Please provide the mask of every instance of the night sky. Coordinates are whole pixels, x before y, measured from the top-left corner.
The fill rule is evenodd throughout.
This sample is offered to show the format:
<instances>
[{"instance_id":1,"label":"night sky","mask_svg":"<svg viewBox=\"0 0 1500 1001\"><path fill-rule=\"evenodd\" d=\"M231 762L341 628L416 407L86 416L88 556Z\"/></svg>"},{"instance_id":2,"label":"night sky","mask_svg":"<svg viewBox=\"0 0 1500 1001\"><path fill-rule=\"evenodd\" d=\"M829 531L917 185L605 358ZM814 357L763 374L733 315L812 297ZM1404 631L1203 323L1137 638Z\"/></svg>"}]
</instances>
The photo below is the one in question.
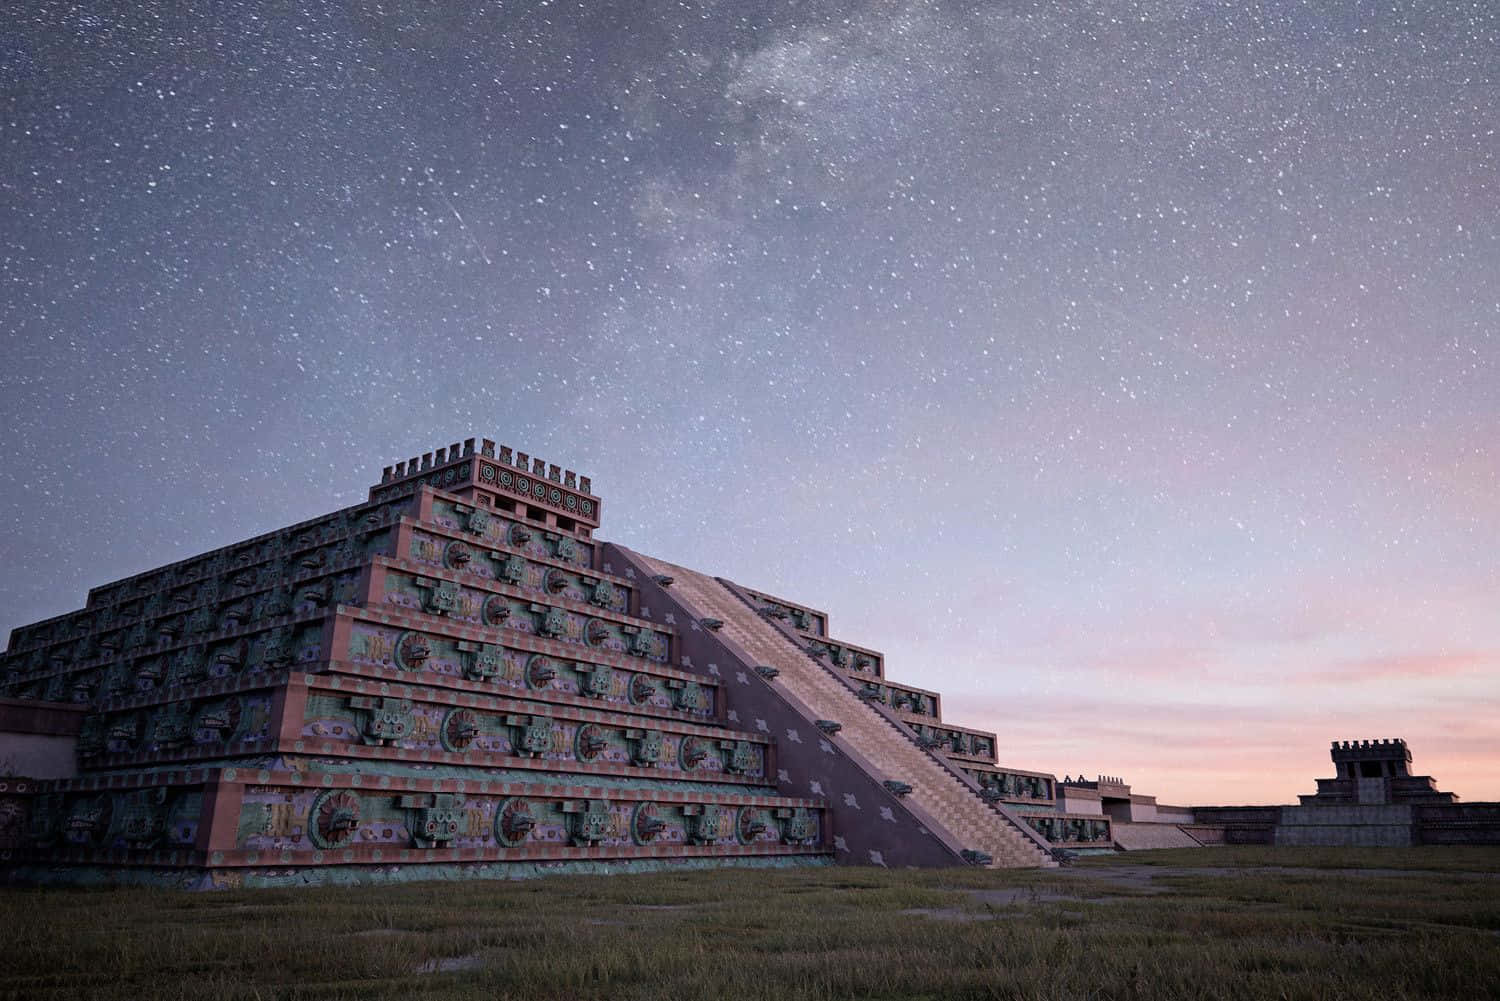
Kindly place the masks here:
<instances>
[{"instance_id":1,"label":"night sky","mask_svg":"<svg viewBox=\"0 0 1500 1001\"><path fill-rule=\"evenodd\" d=\"M836 636L886 651L891 677L942 691L951 721L999 730L1001 763L1068 774L1116 773L1168 803L1284 802L1329 774L1328 740L1405 736L1420 771L1468 799L1500 799L1500 4L1481 2L1135 3L587 2L268 4L3 2L0 21L0 413L6 456L0 478L0 630L79 607L89 587L362 500L384 464L483 434L594 477L609 540L829 609Z\"/></svg>"}]
</instances>

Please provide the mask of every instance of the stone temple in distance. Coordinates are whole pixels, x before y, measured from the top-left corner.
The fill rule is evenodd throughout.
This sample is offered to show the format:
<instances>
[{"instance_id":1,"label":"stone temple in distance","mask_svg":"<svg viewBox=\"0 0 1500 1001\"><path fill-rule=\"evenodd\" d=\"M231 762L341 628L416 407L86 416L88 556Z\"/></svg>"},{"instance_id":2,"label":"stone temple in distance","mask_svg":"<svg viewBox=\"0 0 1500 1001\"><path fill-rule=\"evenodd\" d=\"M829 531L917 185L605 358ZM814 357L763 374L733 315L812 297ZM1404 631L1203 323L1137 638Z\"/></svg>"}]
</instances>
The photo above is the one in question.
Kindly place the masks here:
<instances>
[{"instance_id":1,"label":"stone temple in distance","mask_svg":"<svg viewBox=\"0 0 1500 1001\"><path fill-rule=\"evenodd\" d=\"M941 694L889 678L881 652L837 636L818 607L659 560L596 537L602 510L589 478L484 439L471 439L386 467L365 503L90 590L83 609L15 629L0 662L0 880L32 882L140 882L205 887L481 877L722 865L1049 866L1075 852L1230 843L1318 843L1308 829L1378 825L1385 840L1500 841L1500 804L1460 805L1406 774L1406 750L1345 751L1350 763L1304 807L1169 807L1113 778L1078 779L1004 765L998 735L945 722ZM1295 810L1346 810L1304 824ZM1395 800L1373 804L1376 779Z\"/></svg>"}]
</instances>

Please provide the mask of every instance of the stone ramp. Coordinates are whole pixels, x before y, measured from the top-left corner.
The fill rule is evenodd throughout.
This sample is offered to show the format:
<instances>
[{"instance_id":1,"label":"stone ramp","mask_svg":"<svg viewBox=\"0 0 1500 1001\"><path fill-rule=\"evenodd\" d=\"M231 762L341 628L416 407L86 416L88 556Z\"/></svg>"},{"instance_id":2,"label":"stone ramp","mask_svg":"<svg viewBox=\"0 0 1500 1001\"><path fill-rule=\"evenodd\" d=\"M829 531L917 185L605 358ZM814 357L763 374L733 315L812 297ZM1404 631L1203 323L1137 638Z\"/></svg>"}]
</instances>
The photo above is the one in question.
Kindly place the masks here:
<instances>
[{"instance_id":1,"label":"stone ramp","mask_svg":"<svg viewBox=\"0 0 1500 1001\"><path fill-rule=\"evenodd\" d=\"M839 734L882 773L878 779L907 783L913 788L909 796L961 846L989 854L995 867L1042 867L1055 865L1050 856L1001 812L989 804L930 753L918 746L912 737L873 708L830 669L816 662L798 645L714 578L636 553L636 557L655 573L673 577L672 595L697 611L698 616L722 620L721 634L736 643L758 663L778 668L778 681L820 719L834 720L842 726Z\"/></svg>"},{"instance_id":2,"label":"stone ramp","mask_svg":"<svg viewBox=\"0 0 1500 1001\"><path fill-rule=\"evenodd\" d=\"M1135 823L1115 821L1111 826L1113 839L1117 847L1127 851L1176 848L1199 848L1203 845L1177 825L1162 823Z\"/></svg>"}]
</instances>

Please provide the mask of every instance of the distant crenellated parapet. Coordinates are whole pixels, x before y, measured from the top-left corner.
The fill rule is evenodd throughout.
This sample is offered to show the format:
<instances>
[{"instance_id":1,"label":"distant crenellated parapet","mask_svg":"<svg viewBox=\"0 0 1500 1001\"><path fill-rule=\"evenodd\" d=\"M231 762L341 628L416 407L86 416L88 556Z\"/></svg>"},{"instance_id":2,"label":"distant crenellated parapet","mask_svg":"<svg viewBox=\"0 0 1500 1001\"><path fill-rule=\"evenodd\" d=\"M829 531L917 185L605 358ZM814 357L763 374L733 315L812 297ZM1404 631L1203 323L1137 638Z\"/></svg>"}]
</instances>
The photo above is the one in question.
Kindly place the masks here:
<instances>
[{"instance_id":1,"label":"distant crenellated parapet","mask_svg":"<svg viewBox=\"0 0 1500 1001\"><path fill-rule=\"evenodd\" d=\"M385 499L412 492L421 485L466 496L479 495L477 503L520 512L532 519L569 532L579 525L592 529L599 525L600 502L592 492L591 478L486 438L469 438L382 468L380 483L372 489L372 499Z\"/></svg>"},{"instance_id":2,"label":"distant crenellated parapet","mask_svg":"<svg viewBox=\"0 0 1500 1001\"><path fill-rule=\"evenodd\" d=\"M1342 778L1403 777L1408 775L1412 756L1403 738L1384 738L1375 740L1354 740L1332 741L1330 754L1338 776Z\"/></svg>"}]
</instances>

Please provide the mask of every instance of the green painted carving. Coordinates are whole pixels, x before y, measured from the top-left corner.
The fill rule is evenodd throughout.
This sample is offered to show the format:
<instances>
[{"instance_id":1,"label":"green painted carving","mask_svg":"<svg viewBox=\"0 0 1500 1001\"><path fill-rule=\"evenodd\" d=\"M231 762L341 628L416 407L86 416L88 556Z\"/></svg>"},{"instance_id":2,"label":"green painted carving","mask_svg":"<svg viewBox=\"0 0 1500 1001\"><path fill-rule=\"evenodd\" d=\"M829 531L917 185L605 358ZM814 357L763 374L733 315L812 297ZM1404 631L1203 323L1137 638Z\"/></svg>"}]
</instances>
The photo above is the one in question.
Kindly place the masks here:
<instances>
[{"instance_id":1,"label":"green painted carving","mask_svg":"<svg viewBox=\"0 0 1500 1001\"><path fill-rule=\"evenodd\" d=\"M763 808L748 805L740 807L737 813L734 827L736 840L743 845L748 845L759 839L762 834L769 829L770 823Z\"/></svg>"},{"instance_id":2,"label":"green painted carving","mask_svg":"<svg viewBox=\"0 0 1500 1001\"><path fill-rule=\"evenodd\" d=\"M576 670L581 674L582 683L581 690L584 695L594 698L603 698L611 694L613 688L614 674L613 669L606 665L580 663L575 665Z\"/></svg>"},{"instance_id":3,"label":"green painted carving","mask_svg":"<svg viewBox=\"0 0 1500 1001\"><path fill-rule=\"evenodd\" d=\"M166 834L168 813L168 791L164 786L121 795L116 821L121 838L134 849L148 850L156 846Z\"/></svg>"},{"instance_id":4,"label":"green painted carving","mask_svg":"<svg viewBox=\"0 0 1500 1001\"><path fill-rule=\"evenodd\" d=\"M154 634L150 633L144 624L137 624L128 632L125 644L126 649L138 654L155 649L156 643Z\"/></svg>"},{"instance_id":5,"label":"green painted carving","mask_svg":"<svg viewBox=\"0 0 1500 1001\"><path fill-rule=\"evenodd\" d=\"M508 528L506 535L506 544L515 547L523 547L529 543L533 537L533 532L530 527L517 523L511 523Z\"/></svg>"},{"instance_id":6,"label":"green painted carving","mask_svg":"<svg viewBox=\"0 0 1500 1001\"><path fill-rule=\"evenodd\" d=\"M655 632L647 629L639 629L632 638L630 646L630 654L641 657L653 657L656 653Z\"/></svg>"},{"instance_id":7,"label":"green painted carving","mask_svg":"<svg viewBox=\"0 0 1500 1001\"><path fill-rule=\"evenodd\" d=\"M685 771L692 771L708 757L709 751L706 741L699 737L687 736L680 741L679 746L678 758L680 767Z\"/></svg>"},{"instance_id":8,"label":"green painted carving","mask_svg":"<svg viewBox=\"0 0 1500 1001\"><path fill-rule=\"evenodd\" d=\"M530 804L524 799L511 797L502 801L496 810L493 824L496 840L501 844L508 847L515 847L525 842L536 825L536 821Z\"/></svg>"},{"instance_id":9,"label":"green painted carving","mask_svg":"<svg viewBox=\"0 0 1500 1001\"><path fill-rule=\"evenodd\" d=\"M609 802L604 800L588 800L586 801L566 801L561 804L561 811L567 815L570 840L576 846L584 846L591 845L603 840L608 836L612 821L612 816Z\"/></svg>"},{"instance_id":10,"label":"green painted carving","mask_svg":"<svg viewBox=\"0 0 1500 1001\"><path fill-rule=\"evenodd\" d=\"M458 835L462 818L462 809L457 794L434 794L422 797L402 797L400 805L411 810L411 822L409 828L414 846L420 848L431 848L447 845Z\"/></svg>"},{"instance_id":11,"label":"green painted carving","mask_svg":"<svg viewBox=\"0 0 1500 1001\"><path fill-rule=\"evenodd\" d=\"M607 641L612 635L609 626L601 620L595 619L589 619L585 625L584 634L585 642L592 647L599 647Z\"/></svg>"},{"instance_id":12,"label":"green painted carving","mask_svg":"<svg viewBox=\"0 0 1500 1001\"><path fill-rule=\"evenodd\" d=\"M90 671L73 674L66 685L72 702L76 704L83 704L89 702L102 677L102 672Z\"/></svg>"},{"instance_id":13,"label":"green painted carving","mask_svg":"<svg viewBox=\"0 0 1500 1001\"><path fill-rule=\"evenodd\" d=\"M24 833L25 840L39 848L47 848L53 846L61 837L63 826L63 800L60 794L48 793L36 797L32 802L30 812L27 817Z\"/></svg>"},{"instance_id":14,"label":"green painted carving","mask_svg":"<svg viewBox=\"0 0 1500 1001\"><path fill-rule=\"evenodd\" d=\"M625 732L630 744L632 763L640 767L652 767L660 761L663 749L663 733L658 730L629 729Z\"/></svg>"},{"instance_id":15,"label":"green painted carving","mask_svg":"<svg viewBox=\"0 0 1500 1001\"><path fill-rule=\"evenodd\" d=\"M100 693L102 699L109 700L122 697L134 690L135 675L126 662L118 662L113 664L106 670Z\"/></svg>"},{"instance_id":16,"label":"green painted carving","mask_svg":"<svg viewBox=\"0 0 1500 1001\"><path fill-rule=\"evenodd\" d=\"M201 651L193 648L187 648L177 652L171 659L170 674L173 684L182 685L196 684L206 679L208 675L207 663Z\"/></svg>"},{"instance_id":17,"label":"green painted carving","mask_svg":"<svg viewBox=\"0 0 1500 1001\"><path fill-rule=\"evenodd\" d=\"M217 628L217 617L211 607L205 606L197 609L190 615L187 625L188 632L193 635L200 635L212 632Z\"/></svg>"},{"instance_id":18,"label":"green painted carving","mask_svg":"<svg viewBox=\"0 0 1500 1001\"><path fill-rule=\"evenodd\" d=\"M862 688L859 693L862 698L875 703L885 704L886 700L884 689L877 684L867 683Z\"/></svg>"},{"instance_id":19,"label":"green painted carving","mask_svg":"<svg viewBox=\"0 0 1500 1001\"><path fill-rule=\"evenodd\" d=\"M513 729L511 741L514 752L523 756L538 757L552 749L553 720L544 716L511 715L505 717L506 724Z\"/></svg>"},{"instance_id":20,"label":"green painted carving","mask_svg":"<svg viewBox=\"0 0 1500 1001\"><path fill-rule=\"evenodd\" d=\"M527 562L524 558L518 555L511 554L506 556L499 564L496 575L497 579L503 582L515 585L523 584L526 578Z\"/></svg>"},{"instance_id":21,"label":"green painted carving","mask_svg":"<svg viewBox=\"0 0 1500 1001\"><path fill-rule=\"evenodd\" d=\"M357 537L351 536L340 541L334 549L329 563L335 567L344 567L361 561L364 554L363 546Z\"/></svg>"},{"instance_id":22,"label":"green painted carving","mask_svg":"<svg viewBox=\"0 0 1500 1001\"><path fill-rule=\"evenodd\" d=\"M228 604L221 612L221 619L224 629L229 630L240 628L253 619L252 607L248 601L239 601Z\"/></svg>"},{"instance_id":23,"label":"green painted carving","mask_svg":"<svg viewBox=\"0 0 1500 1001\"><path fill-rule=\"evenodd\" d=\"M461 541L454 540L447 543L444 550L443 562L445 567L456 570L467 570L472 559L472 552L469 546Z\"/></svg>"},{"instance_id":24,"label":"green painted carving","mask_svg":"<svg viewBox=\"0 0 1500 1001\"><path fill-rule=\"evenodd\" d=\"M508 599L500 595L491 595L484 600L482 616L485 623L492 626L501 626L510 618L511 610Z\"/></svg>"},{"instance_id":25,"label":"green painted carving","mask_svg":"<svg viewBox=\"0 0 1500 1001\"><path fill-rule=\"evenodd\" d=\"M79 758L92 758L107 751L108 727L106 719L99 715L89 715L83 721L75 748Z\"/></svg>"},{"instance_id":26,"label":"green painted carving","mask_svg":"<svg viewBox=\"0 0 1500 1001\"><path fill-rule=\"evenodd\" d=\"M451 615L462 608L462 590L456 582L446 580L425 582L426 587L423 604L427 612L439 615Z\"/></svg>"},{"instance_id":27,"label":"green painted carving","mask_svg":"<svg viewBox=\"0 0 1500 1001\"><path fill-rule=\"evenodd\" d=\"M418 632L407 631L402 633L395 644L394 657L397 666L406 671L413 672L422 670L431 655L431 648L425 636Z\"/></svg>"},{"instance_id":28,"label":"green painted carving","mask_svg":"<svg viewBox=\"0 0 1500 1001\"><path fill-rule=\"evenodd\" d=\"M810 626L810 622L808 614L805 610L798 608L792 608L790 611L791 618L796 628L801 631L807 631Z\"/></svg>"},{"instance_id":29,"label":"green painted carving","mask_svg":"<svg viewBox=\"0 0 1500 1001\"><path fill-rule=\"evenodd\" d=\"M476 507L468 513L464 526L466 531L475 535L484 536L488 531L492 521L492 516L486 511Z\"/></svg>"},{"instance_id":30,"label":"green painted carving","mask_svg":"<svg viewBox=\"0 0 1500 1001\"><path fill-rule=\"evenodd\" d=\"M895 796L899 798L903 798L909 795L913 790L911 785L904 782L893 780L885 780L883 783L884 787Z\"/></svg>"},{"instance_id":31,"label":"green painted carving","mask_svg":"<svg viewBox=\"0 0 1500 1001\"><path fill-rule=\"evenodd\" d=\"M74 802L69 810L66 825L66 835L69 842L101 848L107 843L111 829L113 816L113 802L110 794L102 793L96 796L84 797Z\"/></svg>"},{"instance_id":32,"label":"green painted carving","mask_svg":"<svg viewBox=\"0 0 1500 1001\"><path fill-rule=\"evenodd\" d=\"M576 563L578 559L578 551L574 540L567 536L559 536L554 543L554 553L557 559L571 563Z\"/></svg>"},{"instance_id":33,"label":"green painted carving","mask_svg":"<svg viewBox=\"0 0 1500 1001\"><path fill-rule=\"evenodd\" d=\"M628 688L628 699L631 704L637 706L645 704L654 697L657 691L657 682L651 677L644 674L635 674L631 678Z\"/></svg>"},{"instance_id":34,"label":"green painted carving","mask_svg":"<svg viewBox=\"0 0 1500 1001\"><path fill-rule=\"evenodd\" d=\"M243 667L248 657L248 643L241 638L216 649L212 655L212 660L217 664L224 666L226 674L235 673Z\"/></svg>"},{"instance_id":35,"label":"green painted carving","mask_svg":"<svg viewBox=\"0 0 1500 1001\"><path fill-rule=\"evenodd\" d=\"M276 667L286 665L292 661L294 654L294 643L291 631L282 627L278 627L263 636L261 667Z\"/></svg>"},{"instance_id":36,"label":"green painted carving","mask_svg":"<svg viewBox=\"0 0 1500 1001\"><path fill-rule=\"evenodd\" d=\"M161 749L170 750L179 748L190 741L192 734L192 720L191 703L177 702L159 709L152 726L151 742Z\"/></svg>"},{"instance_id":37,"label":"green painted carving","mask_svg":"<svg viewBox=\"0 0 1500 1001\"><path fill-rule=\"evenodd\" d=\"M724 766L726 771L736 774L748 774L755 770L760 763L760 756L754 744L747 740L720 741L720 746L724 751Z\"/></svg>"},{"instance_id":38,"label":"green painted carving","mask_svg":"<svg viewBox=\"0 0 1500 1001\"><path fill-rule=\"evenodd\" d=\"M524 671L525 680L528 688L533 689L548 688L557 675L557 667L551 659L541 654L534 654L528 658Z\"/></svg>"},{"instance_id":39,"label":"green painted carving","mask_svg":"<svg viewBox=\"0 0 1500 1001\"><path fill-rule=\"evenodd\" d=\"M332 599L331 584L328 579L304 582L294 587L294 605L308 604L320 608L326 607Z\"/></svg>"},{"instance_id":40,"label":"green painted carving","mask_svg":"<svg viewBox=\"0 0 1500 1001\"><path fill-rule=\"evenodd\" d=\"M136 750L141 740L145 725L145 719L141 712L122 714L111 721L107 733L108 742L119 753L132 752Z\"/></svg>"},{"instance_id":41,"label":"green painted carving","mask_svg":"<svg viewBox=\"0 0 1500 1001\"><path fill-rule=\"evenodd\" d=\"M284 588L278 587L264 593L258 601L257 618L267 618L280 616L288 614L292 611L292 598L290 592Z\"/></svg>"},{"instance_id":42,"label":"green painted carving","mask_svg":"<svg viewBox=\"0 0 1500 1001\"><path fill-rule=\"evenodd\" d=\"M439 732L441 745L448 751L461 752L468 748L481 731L476 714L467 708L455 708L449 710L444 716Z\"/></svg>"},{"instance_id":43,"label":"green painted carving","mask_svg":"<svg viewBox=\"0 0 1500 1001\"><path fill-rule=\"evenodd\" d=\"M556 607L542 606L533 606L533 611L541 607L541 619L538 629L538 633L543 636L556 638L565 635L567 627L567 616L564 610Z\"/></svg>"},{"instance_id":44,"label":"green painted carving","mask_svg":"<svg viewBox=\"0 0 1500 1001\"><path fill-rule=\"evenodd\" d=\"M550 594L557 595L567 590L573 582L571 576L556 568L549 568L544 575L544 589Z\"/></svg>"},{"instance_id":45,"label":"green painted carving","mask_svg":"<svg viewBox=\"0 0 1500 1001\"><path fill-rule=\"evenodd\" d=\"M662 818L656 804L647 802L638 804L633 811L631 821L631 840L638 845L650 844L667 826L666 821Z\"/></svg>"},{"instance_id":46,"label":"green painted carving","mask_svg":"<svg viewBox=\"0 0 1500 1001\"><path fill-rule=\"evenodd\" d=\"M358 828L361 818L362 805L359 796L351 790L340 790L330 789L320 793L313 802L307 820L307 835L315 847L326 850L338 847L348 842Z\"/></svg>"},{"instance_id":47,"label":"green painted carving","mask_svg":"<svg viewBox=\"0 0 1500 1001\"><path fill-rule=\"evenodd\" d=\"M42 698L49 702L62 702L68 692L68 678L61 674L55 674L47 679L42 691Z\"/></svg>"},{"instance_id":48,"label":"green painted carving","mask_svg":"<svg viewBox=\"0 0 1500 1001\"><path fill-rule=\"evenodd\" d=\"M680 710L694 712L701 708L703 694L701 686L692 681L674 682L674 707Z\"/></svg>"},{"instance_id":49,"label":"green painted carving","mask_svg":"<svg viewBox=\"0 0 1500 1001\"><path fill-rule=\"evenodd\" d=\"M683 812L687 821L687 838L690 844L701 845L714 844L719 840L723 817L723 808L717 804L685 805Z\"/></svg>"},{"instance_id":50,"label":"green painted carving","mask_svg":"<svg viewBox=\"0 0 1500 1001\"><path fill-rule=\"evenodd\" d=\"M412 731L413 717L413 705L412 700L386 697L354 696L349 699L348 706L361 710L361 731L366 743L378 746L389 745L405 738Z\"/></svg>"},{"instance_id":51,"label":"green painted carving","mask_svg":"<svg viewBox=\"0 0 1500 1001\"><path fill-rule=\"evenodd\" d=\"M580 761L589 762L599 757L608 746L608 739L602 727L592 723L588 723L579 727L575 734L574 745L575 758Z\"/></svg>"},{"instance_id":52,"label":"green painted carving","mask_svg":"<svg viewBox=\"0 0 1500 1001\"><path fill-rule=\"evenodd\" d=\"M199 715L195 725L198 730L214 733L218 741L225 743L232 742L238 734L240 724L243 717L243 705L238 697L232 696L221 703L214 703L204 709Z\"/></svg>"},{"instance_id":53,"label":"green painted carving","mask_svg":"<svg viewBox=\"0 0 1500 1001\"><path fill-rule=\"evenodd\" d=\"M164 658L152 657L138 662L135 673L135 678L147 688L154 688L164 679L166 672Z\"/></svg>"},{"instance_id":54,"label":"green painted carving","mask_svg":"<svg viewBox=\"0 0 1500 1001\"><path fill-rule=\"evenodd\" d=\"M504 672L503 648L492 644L473 644L461 642L459 648L464 654L464 676L470 680L484 681Z\"/></svg>"},{"instance_id":55,"label":"green painted carving","mask_svg":"<svg viewBox=\"0 0 1500 1001\"><path fill-rule=\"evenodd\" d=\"M817 815L805 807L797 807L785 812L785 817L782 827L782 837L786 843L794 845L806 845L815 841L818 835Z\"/></svg>"},{"instance_id":56,"label":"green painted carving","mask_svg":"<svg viewBox=\"0 0 1500 1001\"><path fill-rule=\"evenodd\" d=\"M973 865L981 867L987 867L993 864L993 857L989 854L981 851L965 849L961 853L961 857L967 862Z\"/></svg>"},{"instance_id":57,"label":"green painted carving","mask_svg":"<svg viewBox=\"0 0 1500 1001\"><path fill-rule=\"evenodd\" d=\"M44 690L43 699L52 702L60 702L64 700L68 687L68 683L65 675L59 674L51 677L47 680Z\"/></svg>"}]
</instances>

